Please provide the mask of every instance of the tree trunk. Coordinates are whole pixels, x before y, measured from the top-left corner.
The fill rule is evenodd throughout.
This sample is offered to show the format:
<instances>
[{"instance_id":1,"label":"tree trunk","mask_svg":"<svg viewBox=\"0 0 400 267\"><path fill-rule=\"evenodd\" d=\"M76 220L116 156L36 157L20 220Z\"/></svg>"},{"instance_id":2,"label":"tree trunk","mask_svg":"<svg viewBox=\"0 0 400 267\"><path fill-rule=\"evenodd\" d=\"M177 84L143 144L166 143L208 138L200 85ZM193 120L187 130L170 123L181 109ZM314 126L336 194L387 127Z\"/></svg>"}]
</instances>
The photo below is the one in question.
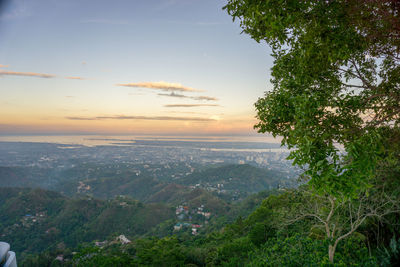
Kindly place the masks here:
<instances>
[{"instance_id":1,"label":"tree trunk","mask_svg":"<svg viewBox=\"0 0 400 267\"><path fill-rule=\"evenodd\" d=\"M334 257L336 246L337 245L329 245L329 261L333 264Z\"/></svg>"}]
</instances>

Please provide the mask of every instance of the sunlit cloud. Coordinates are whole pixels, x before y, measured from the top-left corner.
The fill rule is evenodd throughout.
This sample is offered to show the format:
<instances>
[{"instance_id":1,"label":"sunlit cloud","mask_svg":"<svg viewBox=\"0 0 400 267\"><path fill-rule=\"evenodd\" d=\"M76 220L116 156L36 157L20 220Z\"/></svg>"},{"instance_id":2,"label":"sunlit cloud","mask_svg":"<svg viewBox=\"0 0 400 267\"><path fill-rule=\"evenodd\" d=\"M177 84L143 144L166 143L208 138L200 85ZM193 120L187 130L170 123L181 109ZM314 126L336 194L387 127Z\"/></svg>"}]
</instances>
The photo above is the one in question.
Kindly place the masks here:
<instances>
[{"instance_id":1,"label":"sunlit cloud","mask_svg":"<svg viewBox=\"0 0 400 267\"><path fill-rule=\"evenodd\" d=\"M9 66L10 65L6 65L0 64L0 68L8 68Z\"/></svg>"},{"instance_id":2,"label":"sunlit cloud","mask_svg":"<svg viewBox=\"0 0 400 267\"><path fill-rule=\"evenodd\" d=\"M183 86L182 84L176 83L172 83L161 81L159 82L150 82L134 83L120 84L116 84L117 86L121 86L139 88L147 88L154 89L171 92L177 91L184 92L203 92L203 90L196 89L189 87Z\"/></svg>"},{"instance_id":3,"label":"sunlit cloud","mask_svg":"<svg viewBox=\"0 0 400 267\"><path fill-rule=\"evenodd\" d=\"M206 96L187 96L182 94L178 94L174 92L169 93L171 94L164 93L160 93L157 95L162 96L170 97L181 98L185 98L197 100L213 101L217 101L218 99L214 97Z\"/></svg>"},{"instance_id":4,"label":"sunlit cloud","mask_svg":"<svg viewBox=\"0 0 400 267\"><path fill-rule=\"evenodd\" d=\"M79 80L85 80L85 78L76 76L71 76L69 77L65 77L66 79Z\"/></svg>"},{"instance_id":5,"label":"sunlit cloud","mask_svg":"<svg viewBox=\"0 0 400 267\"><path fill-rule=\"evenodd\" d=\"M216 120L211 118L195 117L181 117L159 116L126 116L120 115L122 116L108 116L86 117L66 117L66 119L71 120L87 120L91 121L98 120L147 120L168 121L214 121Z\"/></svg>"},{"instance_id":6,"label":"sunlit cloud","mask_svg":"<svg viewBox=\"0 0 400 267\"><path fill-rule=\"evenodd\" d=\"M172 108L181 107L186 107L184 108L190 107L188 108L193 107L217 107L221 105L215 104L166 104L168 105L164 105L164 107Z\"/></svg>"},{"instance_id":7,"label":"sunlit cloud","mask_svg":"<svg viewBox=\"0 0 400 267\"><path fill-rule=\"evenodd\" d=\"M56 76L52 74L39 73L29 72L22 72L8 71L0 70L0 76L3 75L21 76L35 77L46 78L52 78Z\"/></svg>"}]
</instances>

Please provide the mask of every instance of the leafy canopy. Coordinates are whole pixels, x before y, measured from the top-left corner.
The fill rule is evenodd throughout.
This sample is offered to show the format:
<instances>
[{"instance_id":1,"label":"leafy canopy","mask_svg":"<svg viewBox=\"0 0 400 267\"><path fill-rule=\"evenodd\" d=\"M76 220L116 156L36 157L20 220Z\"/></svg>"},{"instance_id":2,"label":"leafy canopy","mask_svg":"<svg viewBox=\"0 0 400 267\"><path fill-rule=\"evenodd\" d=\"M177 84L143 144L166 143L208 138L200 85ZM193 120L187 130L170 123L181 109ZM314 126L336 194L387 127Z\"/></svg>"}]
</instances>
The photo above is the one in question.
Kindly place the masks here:
<instances>
[{"instance_id":1,"label":"leafy canopy","mask_svg":"<svg viewBox=\"0 0 400 267\"><path fill-rule=\"evenodd\" d=\"M274 60L272 71L273 90L267 92L255 105L259 122L255 127L261 133L268 132L283 137L282 144L292 149L290 158L297 164L305 168L305 177L309 180L309 184L322 193L355 197L370 186L370 180L374 178L380 162L388 160L394 152L390 150L390 142L397 138L400 121L400 71L399 62L400 4L393 0L330 0L229 0L225 8L232 17L239 20L243 31L259 42L265 41L272 47Z\"/></svg>"}]
</instances>

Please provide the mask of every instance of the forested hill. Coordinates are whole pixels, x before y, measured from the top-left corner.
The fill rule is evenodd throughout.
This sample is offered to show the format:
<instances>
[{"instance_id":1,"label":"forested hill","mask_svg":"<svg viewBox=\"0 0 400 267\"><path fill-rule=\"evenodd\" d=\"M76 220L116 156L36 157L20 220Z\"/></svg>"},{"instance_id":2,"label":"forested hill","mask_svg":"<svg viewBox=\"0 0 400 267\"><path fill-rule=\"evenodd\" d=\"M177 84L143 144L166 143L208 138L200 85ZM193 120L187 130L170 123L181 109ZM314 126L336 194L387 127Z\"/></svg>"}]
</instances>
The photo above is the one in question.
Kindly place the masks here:
<instances>
[{"instance_id":1,"label":"forested hill","mask_svg":"<svg viewBox=\"0 0 400 267\"><path fill-rule=\"evenodd\" d=\"M174 208L165 204L145 204L127 197L121 197L110 200L99 200L88 197L72 199L55 192L40 189L0 188L0 234L2 241L7 241L11 243L14 251L27 253L38 252L57 247L72 247L84 242L96 240L103 240L115 233L124 234L131 237L143 235L162 222L175 218Z\"/></svg>"},{"instance_id":2,"label":"forested hill","mask_svg":"<svg viewBox=\"0 0 400 267\"><path fill-rule=\"evenodd\" d=\"M200 188L180 191L181 185L171 185L154 197L154 201L166 201L165 204L155 203L143 203L126 196L119 196L113 199L102 200L87 196L71 198L56 192L40 189L18 188L0 188L0 232L1 240L11 243L13 250L17 252L18 258L22 261L29 255L50 251L70 249L87 244L91 244L95 241L114 240L116 236L123 235L133 240L151 236L164 237L178 236L189 240L195 236L191 231L191 227L186 227L178 231L174 231L174 224L179 223L201 225L196 234L203 236L208 233L222 229L230 222L234 221L239 216L247 216L268 196L274 192L263 192L251 196L242 201L229 204ZM179 206L166 203L182 203L189 208L188 212L183 211L177 216L176 211ZM198 207L212 215L209 219L198 213ZM187 214L184 219L179 217L183 214Z\"/></svg>"},{"instance_id":3,"label":"forested hill","mask_svg":"<svg viewBox=\"0 0 400 267\"><path fill-rule=\"evenodd\" d=\"M287 178L283 171L277 171L259 168L246 164L233 164L210 168L209 168L195 172L188 176L175 181L185 185L195 185L218 188L228 191L239 191L253 193L268 189L278 188L279 186L284 187L293 187L295 184L295 180Z\"/></svg>"},{"instance_id":4,"label":"forested hill","mask_svg":"<svg viewBox=\"0 0 400 267\"><path fill-rule=\"evenodd\" d=\"M83 195L89 194L96 198L104 199L113 198L120 195L127 195L144 202L167 202L178 204L186 197L181 194L189 194L193 188L201 189L217 196L227 201L242 199L249 194L281 187L289 188L296 185L296 181L292 173L261 168L246 164L214 165L203 165L189 168L185 165L178 164L152 165L126 165L122 164L81 164L65 170L59 171L50 168L28 167L0 167L0 186L41 188L60 192L68 196Z\"/></svg>"},{"instance_id":5,"label":"forested hill","mask_svg":"<svg viewBox=\"0 0 400 267\"><path fill-rule=\"evenodd\" d=\"M344 240L337 249L335 264L329 264L328 251L329 241L324 239L324 231L320 221L311 218L288 223L288 216L296 217L303 208L309 205L319 205L324 202L313 203L316 199L305 191L296 189L292 190L283 190L270 194L258 194L243 203L242 207L237 209L236 219L231 223L223 223L213 231L203 234L191 235L189 228L182 234L177 231L163 238L151 237L132 239L130 243L124 243L111 236L107 241L100 244L88 243L80 247L72 248L55 247L38 255L34 255L24 258L23 266L192 266L334 266L398 266L399 258L400 239L393 236L392 232L398 232L398 226L394 223L398 220L395 215L388 217L386 222L381 225L380 233L375 232L375 220L370 220L351 237ZM255 210L249 214L242 214L243 208L253 209L257 206ZM342 227L346 218L342 217ZM264 200L259 204L259 197Z\"/></svg>"}]
</instances>

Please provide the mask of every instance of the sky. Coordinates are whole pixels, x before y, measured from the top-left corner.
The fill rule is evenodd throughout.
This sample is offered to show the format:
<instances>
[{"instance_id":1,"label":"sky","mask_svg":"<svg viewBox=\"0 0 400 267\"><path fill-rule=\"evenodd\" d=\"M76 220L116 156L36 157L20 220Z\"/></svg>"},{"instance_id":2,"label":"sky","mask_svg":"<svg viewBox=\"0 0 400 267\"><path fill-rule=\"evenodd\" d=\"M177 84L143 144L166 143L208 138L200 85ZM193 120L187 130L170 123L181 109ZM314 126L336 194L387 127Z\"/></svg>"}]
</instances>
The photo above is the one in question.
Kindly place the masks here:
<instances>
[{"instance_id":1,"label":"sky","mask_svg":"<svg viewBox=\"0 0 400 267\"><path fill-rule=\"evenodd\" d=\"M144 134L211 135L252 135L256 133L252 125L256 124L254 102L273 86L269 83L272 64L271 50L266 44L258 43L245 34L241 34L241 28L222 8L227 2L220 0L55 0L0 0L0 134Z\"/></svg>"}]
</instances>

